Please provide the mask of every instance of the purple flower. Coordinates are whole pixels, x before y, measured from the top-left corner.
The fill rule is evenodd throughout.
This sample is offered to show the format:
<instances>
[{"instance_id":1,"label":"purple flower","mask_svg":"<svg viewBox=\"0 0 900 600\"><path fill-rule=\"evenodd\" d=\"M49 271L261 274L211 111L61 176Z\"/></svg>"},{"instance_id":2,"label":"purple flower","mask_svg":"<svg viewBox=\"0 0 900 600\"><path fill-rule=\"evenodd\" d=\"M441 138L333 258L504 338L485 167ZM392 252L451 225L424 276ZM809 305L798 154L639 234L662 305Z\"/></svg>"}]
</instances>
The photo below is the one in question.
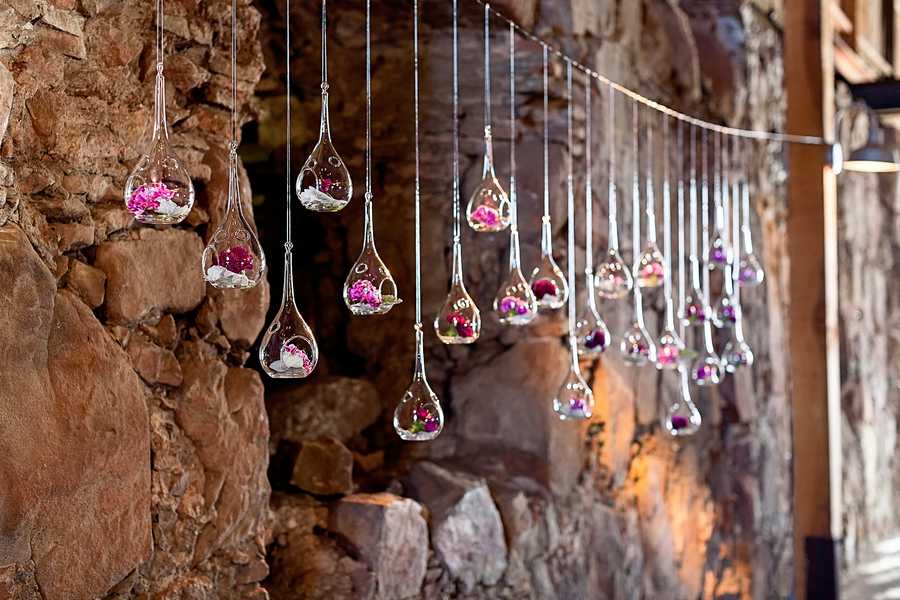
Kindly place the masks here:
<instances>
[{"instance_id":1,"label":"purple flower","mask_svg":"<svg viewBox=\"0 0 900 600\"><path fill-rule=\"evenodd\" d=\"M482 204L472 213L471 218L472 220L488 229L495 230L500 228L500 212L489 206Z\"/></svg>"},{"instance_id":2,"label":"purple flower","mask_svg":"<svg viewBox=\"0 0 900 600\"><path fill-rule=\"evenodd\" d=\"M528 307L526 302L514 296L508 296L500 303L501 312L507 317L511 317L519 315L525 315L528 311Z\"/></svg>"},{"instance_id":3,"label":"purple flower","mask_svg":"<svg viewBox=\"0 0 900 600\"><path fill-rule=\"evenodd\" d=\"M695 370L694 375L694 379L699 380L703 380L710 379L713 375L713 366L705 364Z\"/></svg>"},{"instance_id":4,"label":"purple flower","mask_svg":"<svg viewBox=\"0 0 900 600\"><path fill-rule=\"evenodd\" d=\"M586 335L583 344L586 349L606 348L606 337L604 333L601 329L595 329Z\"/></svg>"},{"instance_id":5,"label":"purple flower","mask_svg":"<svg viewBox=\"0 0 900 600\"><path fill-rule=\"evenodd\" d=\"M233 273L240 273L245 270L249 270L253 268L253 259L251 254L245 249L239 246L235 246L227 249L221 253L220 257L222 266Z\"/></svg>"},{"instance_id":6,"label":"purple flower","mask_svg":"<svg viewBox=\"0 0 900 600\"><path fill-rule=\"evenodd\" d=\"M415 410L415 416L416 422L421 424L425 431L430 433L436 431L438 428L438 421L436 416L430 411L424 407L420 407Z\"/></svg>"},{"instance_id":7,"label":"purple flower","mask_svg":"<svg viewBox=\"0 0 900 600\"><path fill-rule=\"evenodd\" d=\"M446 318L449 323L455 328L459 337L464 338L469 338L474 336L474 329L470 321L464 316L457 312L452 314L448 314Z\"/></svg>"},{"instance_id":8,"label":"purple flower","mask_svg":"<svg viewBox=\"0 0 900 600\"><path fill-rule=\"evenodd\" d=\"M569 398L568 407L571 412L583 412L585 408L585 404L582 398L574 397L574 396Z\"/></svg>"},{"instance_id":9,"label":"purple flower","mask_svg":"<svg viewBox=\"0 0 900 600\"><path fill-rule=\"evenodd\" d=\"M727 257L726 253L723 248L717 247L712 250L710 258L715 262L721 264L725 264L727 261Z\"/></svg>"},{"instance_id":10,"label":"purple flower","mask_svg":"<svg viewBox=\"0 0 900 600\"><path fill-rule=\"evenodd\" d=\"M672 429L677 431L683 429L687 428L690 424L688 419L682 415L674 415L671 420Z\"/></svg>"},{"instance_id":11,"label":"purple flower","mask_svg":"<svg viewBox=\"0 0 900 600\"><path fill-rule=\"evenodd\" d=\"M532 286L532 290L536 297L541 300L547 297L556 297L559 293L557 285L551 279L542 279L535 282Z\"/></svg>"},{"instance_id":12,"label":"purple flower","mask_svg":"<svg viewBox=\"0 0 900 600\"><path fill-rule=\"evenodd\" d=\"M169 189L163 182L155 182L141 185L133 191L127 203L127 207L130 212L139 217L148 211L154 211L159 208L161 199L170 200L174 197L176 192L174 189Z\"/></svg>"},{"instance_id":13,"label":"purple flower","mask_svg":"<svg viewBox=\"0 0 900 600\"><path fill-rule=\"evenodd\" d=\"M290 368L300 368L305 374L311 372L313 367L312 362L305 351L293 344L287 344L281 348L281 360L285 367Z\"/></svg>"},{"instance_id":14,"label":"purple flower","mask_svg":"<svg viewBox=\"0 0 900 600\"><path fill-rule=\"evenodd\" d=\"M706 316L702 306L691 304L686 308L688 322L692 325L694 325L705 322Z\"/></svg>"},{"instance_id":15,"label":"purple flower","mask_svg":"<svg viewBox=\"0 0 900 600\"><path fill-rule=\"evenodd\" d=\"M733 306L728 305L723 307L721 316L723 321L735 322L735 311Z\"/></svg>"},{"instance_id":16,"label":"purple flower","mask_svg":"<svg viewBox=\"0 0 900 600\"><path fill-rule=\"evenodd\" d=\"M325 178L320 181L319 186L320 191L327 194L330 190L333 184L332 179Z\"/></svg>"},{"instance_id":17,"label":"purple flower","mask_svg":"<svg viewBox=\"0 0 900 600\"><path fill-rule=\"evenodd\" d=\"M375 287L370 280L362 279L355 282L348 291L348 298L354 303L367 305L376 310L383 302L383 298L380 292Z\"/></svg>"},{"instance_id":18,"label":"purple flower","mask_svg":"<svg viewBox=\"0 0 900 600\"><path fill-rule=\"evenodd\" d=\"M673 344L668 344L660 347L657 359L657 363L664 365L673 364L679 360L680 356L679 348Z\"/></svg>"}]
</instances>

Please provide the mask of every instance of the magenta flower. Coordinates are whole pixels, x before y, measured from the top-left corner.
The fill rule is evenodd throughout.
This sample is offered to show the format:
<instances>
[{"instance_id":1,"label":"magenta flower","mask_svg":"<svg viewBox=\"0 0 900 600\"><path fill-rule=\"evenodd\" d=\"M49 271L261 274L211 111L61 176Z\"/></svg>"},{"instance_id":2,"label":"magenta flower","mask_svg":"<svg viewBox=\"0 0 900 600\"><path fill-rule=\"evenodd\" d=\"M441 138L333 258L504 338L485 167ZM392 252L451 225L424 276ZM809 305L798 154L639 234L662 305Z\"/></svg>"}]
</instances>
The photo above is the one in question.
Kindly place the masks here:
<instances>
[{"instance_id":1,"label":"magenta flower","mask_svg":"<svg viewBox=\"0 0 900 600\"><path fill-rule=\"evenodd\" d=\"M293 344L287 344L281 348L281 361L286 368L301 369L305 373L311 372L313 367L312 362L306 352L302 349Z\"/></svg>"},{"instance_id":2,"label":"magenta flower","mask_svg":"<svg viewBox=\"0 0 900 600\"><path fill-rule=\"evenodd\" d=\"M665 279L665 270L663 265L657 262L651 262L644 266L641 272L641 278L647 283L652 286L658 285Z\"/></svg>"},{"instance_id":3,"label":"magenta flower","mask_svg":"<svg viewBox=\"0 0 900 600\"><path fill-rule=\"evenodd\" d=\"M710 257L715 263L724 264L727 262L727 257L726 253L723 248L716 247L712 251Z\"/></svg>"},{"instance_id":4,"label":"magenta flower","mask_svg":"<svg viewBox=\"0 0 900 600\"><path fill-rule=\"evenodd\" d=\"M554 297L558 295L559 293L557 285L551 279L542 279L535 282L532 286L532 290L536 297L542 300L547 296Z\"/></svg>"},{"instance_id":5,"label":"magenta flower","mask_svg":"<svg viewBox=\"0 0 900 600\"><path fill-rule=\"evenodd\" d=\"M253 269L253 257L247 250L240 246L236 246L227 249L221 253L220 257L221 265L226 269L234 273L241 273L246 270Z\"/></svg>"},{"instance_id":6,"label":"magenta flower","mask_svg":"<svg viewBox=\"0 0 900 600\"><path fill-rule=\"evenodd\" d=\"M528 307L526 302L514 296L509 296L504 298L500 306L501 312L507 317L511 317L519 315L525 315L528 311Z\"/></svg>"},{"instance_id":7,"label":"magenta flower","mask_svg":"<svg viewBox=\"0 0 900 600\"><path fill-rule=\"evenodd\" d=\"M713 375L713 367L705 363L695 370L694 375L694 380L703 380L710 379Z\"/></svg>"},{"instance_id":8,"label":"magenta flower","mask_svg":"<svg viewBox=\"0 0 900 600\"><path fill-rule=\"evenodd\" d=\"M430 433L436 431L437 431L439 425L437 417L429 410L424 407L420 407L415 410L416 425L420 425L421 428Z\"/></svg>"},{"instance_id":9,"label":"magenta flower","mask_svg":"<svg viewBox=\"0 0 900 600\"><path fill-rule=\"evenodd\" d=\"M721 320L733 323L736 321L735 316L735 311L733 306L728 305L722 308L721 316Z\"/></svg>"},{"instance_id":10,"label":"magenta flower","mask_svg":"<svg viewBox=\"0 0 900 600\"><path fill-rule=\"evenodd\" d=\"M325 178L320 181L319 188L320 191L327 194L330 190L333 184L332 179Z\"/></svg>"},{"instance_id":11,"label":"magenta flower","mask_svg":"<svg viewBox=\"0 0 900 600\"><path fill-rule=\"evenodd\" d=\"M174 189L169 189L163 182L156 182L141 185L133 191L127 203L127 207L130 212L139 217L148 211L154 211L160 208L160 200L170 200L174 197L176 192Z\"/></svg>"},{"instance_id":12,"label":"magenta flower","mask_svg":"<svg viewBox=\"0 0 900 600\"><path fill-rule=\"evenodd\" d=\"M674 415L671 420L672 429L677 431L683 429L687 428L690 424L688 418L682 415Z\"/></svg>"},{"instance_id":13,"label":"magenta flower","mask_svg":"<svg viewBox=\"0 0 900 600\"><path fill-rule=\"evenodd\" d=\"M585 408L585 404L583 399L576 397L569 397L568 407L571 412L583 412Z\"/></svg>"},{"instance_id":14,"label":"magenta flower","mask_svg":"<svg viewBox=\"0 0 900 600\"><path fill-rule=\"evenodd\" d=\"M455 328L458 336L462 338L470 338L474 336L474 329L470 321L464 316L457 312L452 314L448 314L446 318L449 323Z\"/></svg>"},{"instance_id":15,"label":"magenta flower","mask_svg":"<svg viewBox=\"0 0 900 600\"><path fill-rule=\"evenodd\" d=\"M680 356L679 348L673 344L660 346L658 354L657 361L659 364L666 365L673 364L679 360Z\"/></svg>"},{"instance_id":16,"label":"magenta flower","mask_svg":"<svg viewBox=\"0 0 900 600\"><path fill-rule=\"evenodd\" d=\"M687 306L686 311L686 315L688 322L692 325L694 325L705 322L706 316L702 306L693 304Z\"/></svg>"},{"instance_id":17,"label":"magenta flower","mask_svg":"<svg viewBox=\"0 0 900 600\"><path fill-rule=\"evenodd\" d=\"M354 303L367 305L376 310L383 302L383 298L379 290L375 288L372 282L366 279L362 279L355 282L348 291L348 298Z\"/></svg>"},{"instance_id":18,"label":"magenta flower","mask_svg":"<svg viewBox=\"0 0 900 600\"><path fill-rule=\"evenodd\" d=\"M606 346L606 337L603 331L599 329L596 329L587 334L584 341L584 347L588 349L605 348Z\"/></svg>"},{"instance_id":19,"label":"magenta flower","mask_svg":"<svg viewBox=\"0 0 900 600\"><path fill-rule=\"evenodd\" d=\"M472 220L488 229L499 229L500 225L500 213L495 209L486 205L480 205L471 215Z\"/></svg>"}]
</instances>

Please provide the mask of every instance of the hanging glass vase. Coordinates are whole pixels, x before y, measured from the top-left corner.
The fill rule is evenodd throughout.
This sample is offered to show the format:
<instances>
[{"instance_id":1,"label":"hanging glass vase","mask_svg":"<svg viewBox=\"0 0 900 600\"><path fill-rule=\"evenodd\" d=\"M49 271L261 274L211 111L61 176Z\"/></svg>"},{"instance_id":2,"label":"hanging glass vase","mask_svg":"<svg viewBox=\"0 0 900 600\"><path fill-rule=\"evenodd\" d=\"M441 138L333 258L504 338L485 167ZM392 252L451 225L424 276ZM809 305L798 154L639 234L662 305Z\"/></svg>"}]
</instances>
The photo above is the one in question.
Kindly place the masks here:
<instances>
[{"instance_id":1,"label":"hanging glass vase","mask_svg":"<svg viewBox=\"0 0 900 600\"><path fill-rule=\"evenodd\" d=\"M726 371L730 373L734 373L748 367L752 366L754 357L749 345L745 342L742 329L742 322L739 308L737 308L738 316L734 327L729 330L728 339L724 347L721 358L723 364Z\"/></svg>"},{"instance_id":2,"label":"hanging glass vase","mask_svg":"<svg viewBox=\"0 0 900 600\"><path fill-rule=\"evenodd\" d=\"M365 228L363 250L348 275L343 287L343 298L346 305L354 315L379 315L388 313L393 306L402 302L398 295L396 284L388 269L381 259L375 247L373 224L373 204L368 193L365 208Z\"/></svg>"},{"instance_id":3,"label":"hanging glass vase","mask_svg":"<svg viewBox=\"0 0 900 600\"><path fill-rule=\"evenodd\" d=\"M684 325L691 327L701 325L707 320L706 305L701 289L696 283L693 283L686 297L682 310L681 319Z\"/></svg>"},{"instance_id":4,"label":"hanging glass vase","mask_svg":"<svg viewBox=\"0 0 900 600\"><path fill-rule=\"evenodd\" d=\"M632 326L624 335L620 345L620 350L625 364L631 366L642 367L657 361L657 349L644 324L642 305L642 294L636 289L634 294L635 302L635 320Z\"/></svg>"},{"instance_id":5,"label":"hanging glass vase","mask_svg":"<svg viewBox=\"0 0 900 600\"><path fill-rule=\"evenodd\" d=\"M736 318L735 304L731 296L726 292L722 297L717 300L712 316L713 324L719 329L726 329L734 326Z\"/></svg>"},{"instance_id":6,"label":"hanging glass vase","mask_svg":"<svg viewBox=\"0 0 900 600\"><path fill-rule=\"evenodd\" d=\"M502 284L494 300L493 308L501 324L513 326L527 325L536 317L538 310L537 300L530 286L521 272L520 251L518 232L514 230L511 235L509 274Z\"/></svg>"},{"instance_id":7,"label":"hanging glass vase","mask_svg":"<svg viewBox=\"0 0 900 600\"><path fill-rule=\"evenodd\" d=\"M665 428L673 437L684 437L696 434L700 427L702 420L699 412L691 400L687 371L681 368L680 373L681 378L680 397L667 410L664 421Z\"/></svg>"},{"instance_id":8,"label":"hanging glass vase","mask_svg":"<svg viewBox=\"0 0 900 600\"><path fill-rule=\"evenodd\" d=\"M445 302L435 318L434 325L435 331L440 341L446 344L470 344L476 341L480 335L481 329L481 314L465 287L463 279L461 248L459 242L455 241L453 245L453 264L451 286Z\"/></svg>"},{"instance_id":9,"label":"hanging glass vase","mask_svg":"<svg viewBox=\"0 0 900 600\"><path fill-rule=\"evenodd\" d=\"M595 285L597 292L601 297L609 299L619 299L628 295L632 290L634 283L630 269L626 267L618 249L618 245L611 242L610 247L600 265L595 277ZM611 230L615 225L611 224Z\"/></svg>"},{"instance_id":10,"label":"hanging glass vase","mask_svg":"<svg viewBox=\"0 0 900 600\"><path fill-rule=\"evenodd\" d=\"M279 311L266 331L261 342L259 352L260 363L267 375L277 379L289 379L304 378L310 375L317 365L318 357L318 347L312 332L298 311L295 301L292 273L292 254L287 250L285 257L283 297Z\"/></svg>"},{"instance_id":11,"label":"hanging glass vase","mask_svg":"<svg viewBox=\"0 0 900 600\"><path fill-rule=\"evenodd\" d=\"M634 279L637 285L642 288L654 288L662 286L667 276L665 266L664 258L655 242L649 242L646 246L640 260L634 267Z\"/></svg>"},{"instance_id":12,"label":"hanging glass vase","mask_svg":"<svg viewBox=\"0 0 900 600\"><path fill-rule=\"evenodd\" d=\"M424 368L424 339L421 326L417 324L416 337L416 347L415 368L412 382L394 412L393 424L396 432L404 441L426 441L434 439L442 432L444 417L440 402L438 398L428 384Z\"/></svg>"},{"instance_id":13,"label":"hanging glass vase","mask_svg":"<svg viewBox=\"0 0 900 600\"><path fill-rule=\"evenodd\" d=\"M593 415L594 399L592 392L582 376L579 364L577 344L575 337L570 337L570 363L567 375L553 400L553 408L561 420L584 420L589 418Z\"/></svg>"},{"instance_id":14,"label":"hanging glass vase","mask_svg":"<svg viewBox=\"0 0 900 600\"><path fill-rule=\"evenodd\" d=\"M296 181L295 190L298 198L304 207L314 212L337 212L344 208L352 198L353 186L349 171L332 144L330 130L328 82L322 84L322 104L319 140L304 165Z\"/></svg>"},{"instance_id":15,"label":"hanging glass vase","mask_svg":"<svg viewBox=\"0 0 900 600\"><path fill-rule=\"evenodd\" d=\"M657 347L657 356L656 365L658 369L665 370L671 370L679 368L683 363L685 359L685 345L678 333L675 326L674 303L671 298L667 298L666 303L666 320Z\"/></svg>"},{"instance_id":16,"label":"hanging glass vase","mask_svg":"<svg viewBox=\"0 0 900 600\"><path fill-rule=\"evenodd\" d=\"M266 259L258 239L243 214L238 173L236 143L232 142L231 146L229 172L229 191L225 214L222 222L213 235L203 253L203 268L206 281L218 289L247 289L255 286L264 278L266 267Z\"/></svg>"},{"instance_id":17,"label":"hanging glass vase","mask_svg":"<svg viewBox=\"0 0 900 600\"><path fill-rule=\"evenodd\" d=\"M597 312L593 282L593 277L589 275L586 279L588 293L582 316L577 322L575 332L577 343L577 350L579 355L591 357L599 355L606 350L610 343L610 334L606 325Z\"/></svg>"},{"instance_id":18,"label":"hanging glass vase","mask_svg":"<svg viewBox=\"0 0 900 600\"><path fill-rule=\"evenodd\" d=\"M712 337L712 325L708 320L703 325L704 331L704 340L692 365L691 376L696 383L701 386L710 386L719 385L722 372L722 366L720 358L715 354Z\"/></svg>"},{"instance_id":19,"label":"hanging glass vase","mask_svg":"<svg viewBox=\"0 0 900 600\"><path fill-rule=\"evenodd\" d=\"M501 186L495 172L493 158L491 126L485 126L485 150L482 180L470 198L467 206L466 217L471 228L479 232L496 232L506 229L510 223L510 201L508 196Z\"/></svg>"},{"instance_id":20,"label":"hanging glass vase","mask_svg":"<svg viewBox=\"0 0 900 600\"><path fill-rule=\"evenodd\" d=\"M126 208L132 213L137 221L146 224L174 224L182 222L193 207L195 196L195 191L189 175L176 153L169 140L166 117L165 94L165 84L161 63L157 68L155 92L155 110L153 136L149 152L142 155L127 181L125 191Z\"/></svg>"},{"instance_id":21,"label":"hanging glass vase","mask_svg":"<svg viewBox=\"0 0 900 600\"><path fill-rule=\"evenodd\" d=\"M554 260L552 254L552 236L550 218L545 216L542 223L542 252L540 264L534 270L530 279L530 286L540 309L560 309L568 299L568 285L562 272Z\"/></svg>"}]
</instances>

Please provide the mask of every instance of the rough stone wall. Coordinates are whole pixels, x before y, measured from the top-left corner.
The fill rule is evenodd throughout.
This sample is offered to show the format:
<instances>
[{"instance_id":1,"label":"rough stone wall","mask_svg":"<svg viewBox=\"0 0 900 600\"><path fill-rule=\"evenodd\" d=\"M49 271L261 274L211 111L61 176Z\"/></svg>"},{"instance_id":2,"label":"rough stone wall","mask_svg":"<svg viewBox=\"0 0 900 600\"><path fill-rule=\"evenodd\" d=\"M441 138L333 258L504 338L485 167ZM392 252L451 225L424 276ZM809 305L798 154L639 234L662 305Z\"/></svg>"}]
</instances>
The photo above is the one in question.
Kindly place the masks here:
<instances>
[{"instance_id":1,"label":"rough stone wall","mask_svg":"<svg viewBox=\"0 0 900 600\"><path fill-rule=\"evenodd\" d=\"M230 4L203 0L166 1L167 93L172 141L194 179L199 201L185 225L158 229L138 226L124 208L123 190L127 176L150 137L155 73L154 3L147 1L68 0L0 1L0 304L0 599L206 599L267 597L259 583L267 574L262 537L269 518L268 427L259 375L243 366L264 321L269 287L242 294L208 294L199 266L205 236L224 211L228 185ZM264 67L257 37L261 14L241 0L239 70L242 123L252 115L251 95ZM251 197L245 176L241 183L246 198Z\"/></svg>"},{"instance_id":2,"label":"rough stone wall","mask_svg":"<svg viewBox=\"0 0 900 600\"><path fill-rule=\"evenodd\" d=\"M845 560L852 567L860 555L900 526L897 491L899 457L897 417L899 408L896 318L899 297L896 280L898 197L895 177L845 172L837 178L840 218L840 291L842 339L843 473ZM869 123L867 116L850 113L844 122L841 138L846 147L860 147L867 139ZM841 86L837 97L842 107L851 101L849 90ZM887 143L896 145L896 131L887 129Z\"/></svg>"},{"instance_id":3,"label":"rough stone wall","mask_svg":"<svg viewBox=\"0 0 900 600\"><path fill-rule=\"evenodd\" d=\"M448 427L436 443L401 445L389 423L412 371L412 33L409 1L373 2L375 225L380 253L398 280L404 303L382 318L349 317L339 297L342 283L361 246L362 202L356 201L338 215L297 214L295 223L299 306L319 338L323 357L315 377L296 385L267 385L266 400L272 424L274 526L269 546L272 574L265 585L276 598L403 598L422 588L425 598L568 598L766 599L789 597L793 579L788 392L784 166L779 145L756 147L753 227L767 272L766 286L745 296L747 335L757 360L750 374L728 379L717 393L694 393L706 423L698 438L676 445L660 432L659 412L678 382L653 370L628 371L614 352L588 366L597 401L597 416L587 424L560 423L549 407L567 364L561 315L545 316L531 328L503 330L487 313L481 341L470 347L443 348L431 334L430 322L446 294L451 224L451 3L425 3L422 10L422 93L424 305L428 378L445 403ZM765 130L782 130L784 110L781 39L768 22L748 7L698 2L525 2L495 2L496 7L619 82L699 117ZM258 219L270 256L277 256L282 239L284 111L283 7L268 5L263 37L269 69L259 85L261 115L245 149L258 206ZM362 195L364 136L364 3L356 0L331 9L329 42L332 136ZM523 258L528 269L539 255L541 145L539 48L522 40L518 45L519 192ZM295 2L293 166L295 175L317 138L319 103L318 2ZM481 6L461 1L462 182L466 199L480 177L483 115ZM463 228L466 286L483 309L488 307L505 272L509 237L475 234ZM565 267L565 130L563 65L554 62L551 95L551 187L556 256ZM507 29L494 21L493 89L495 149L501 182L508 179ZM606 117L598 102L595 108L595 250L606 245ZM623 255L630 258L630 115L621 103L618 117ZM600 306L617 340L630 318L629 302ZM662 301L656 295L648 308L651 331L661 325ZM584 114L578 113L577 140L584 140ZM420 535L422 515L428 520L429 542ZM579 169L576 182L580 206L583 177ZM407 497L425 507L409 511Z\"/></svg>"}]
</instances>

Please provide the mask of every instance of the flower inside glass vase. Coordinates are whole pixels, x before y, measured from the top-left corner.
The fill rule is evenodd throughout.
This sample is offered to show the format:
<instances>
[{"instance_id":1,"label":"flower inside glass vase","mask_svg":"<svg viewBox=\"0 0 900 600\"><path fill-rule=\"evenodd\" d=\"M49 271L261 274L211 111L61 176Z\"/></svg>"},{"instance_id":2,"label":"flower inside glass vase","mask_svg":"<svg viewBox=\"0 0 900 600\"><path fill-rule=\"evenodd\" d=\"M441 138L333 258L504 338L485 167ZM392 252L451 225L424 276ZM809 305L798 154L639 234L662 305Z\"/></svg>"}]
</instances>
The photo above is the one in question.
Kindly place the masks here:
<instances>
[{"instance_id":1,"label":"flower inside glass vase","mask_svg":"<svg viewBox=\"0 0 900 600\"><path fill-rule=\"evenodd\" d=\"M414 414L414 419L411 425L407 428L407 432L412 434L427 433L435 433L440 427L440 418L426 407L420 407L415 409Z\"/></svg>"},{"instance_id":2,"label":"flower inside glass vase","mask_svg":"<svg viewBox=\"0 0 900 600\"><path fill-rule=\"evenodd\" d=\"M179 188L174 185L170 187L163 182L153 182L140 185L130 193L126 204L128 209L140 223L177 223L184 219L191 209L190 205L181 206L176 201L179 194Z\"/></svg>"},{"instance_id":3,"label":"flower inside glass vase","mask_svg":"<svg viewBox=\"0 0 900 600\"><path fill-rule=\"evenodd\" d=\"M499 304L499 310L500 318L502 323L510 325L523 325L529 323L534 317L532 310L529 306L527 301L514 296L506 296Z\"/></svg>"},{"instance_id":4,"label":"flower inside glass vase","mask_svg":"<svg viewBox=\"0 0 900 600\"><path fill-rule=\"evenodd\" d=\"M352 312L359 315L380 314L387 312L385 308L389 309L392 306L401 302L401 301L396 295L384 294L368 279L361 279L354 282L347 290L347 302Z\"/></svg>"},{"instance_id":5,"label":"flower inside glass vase","mask_svg":"<svg viewBox=\"0 0 900 600\"><path fill-rule=\"evenodd\" d=\"M472 226L476 231L486 231L495 232L503 229L501 214L498 210L486 204L481 204L469 215L469 219Z\"/></svg>"},{"instance_id":6,"label":"flower inside glass vase","mask_svg":"<svg viewBox=\"0 0 900 600\"><path fill-rule=\"evenodd\" d=\"M533 282L532 286L532 290L541 307L554 308L561 306L564 301L563 295L557 284L552 279L544 278Z\"/></svg>"},{"instance_id":7,"label":"flower inside glass vase","mask_svg":"<svg viewBox=\"0 0 900 600\"><path fill-rule=\"evenodd\" d=\"M461 343L468 343L469 340L474 341L475 337L475 329L471 321L464 315L458 312L445 315L447 326L440 333L441 338L448 338Z\"/></svg>"},{"instance_id":8,"label":"flower inside glass vase","mask_svg":"<svg viewBox=\"0 0 900 600\"><path fill-rule=\"evenodd\" d=\"M274 377L296 377L303 378L311 374L315 366L307 351L299 346L292 340L285 344L280 349L280 359L274 362L269 365Z\"/></svg>"},{"instance_id":9,"label":"flower inside glass vase","mask_svg":"<svg viewBox=\"0 0 900 600\"><path fill-rule=\"evenodd\" d=\"M233 246L216 255L211 256L212 264L207 270L205 280L219 288L230 288L245 289L253 286L256 282L250 279L245 273L254 270L254 262L251 253L241 246Z\"/></svg>"}]
</instances>

